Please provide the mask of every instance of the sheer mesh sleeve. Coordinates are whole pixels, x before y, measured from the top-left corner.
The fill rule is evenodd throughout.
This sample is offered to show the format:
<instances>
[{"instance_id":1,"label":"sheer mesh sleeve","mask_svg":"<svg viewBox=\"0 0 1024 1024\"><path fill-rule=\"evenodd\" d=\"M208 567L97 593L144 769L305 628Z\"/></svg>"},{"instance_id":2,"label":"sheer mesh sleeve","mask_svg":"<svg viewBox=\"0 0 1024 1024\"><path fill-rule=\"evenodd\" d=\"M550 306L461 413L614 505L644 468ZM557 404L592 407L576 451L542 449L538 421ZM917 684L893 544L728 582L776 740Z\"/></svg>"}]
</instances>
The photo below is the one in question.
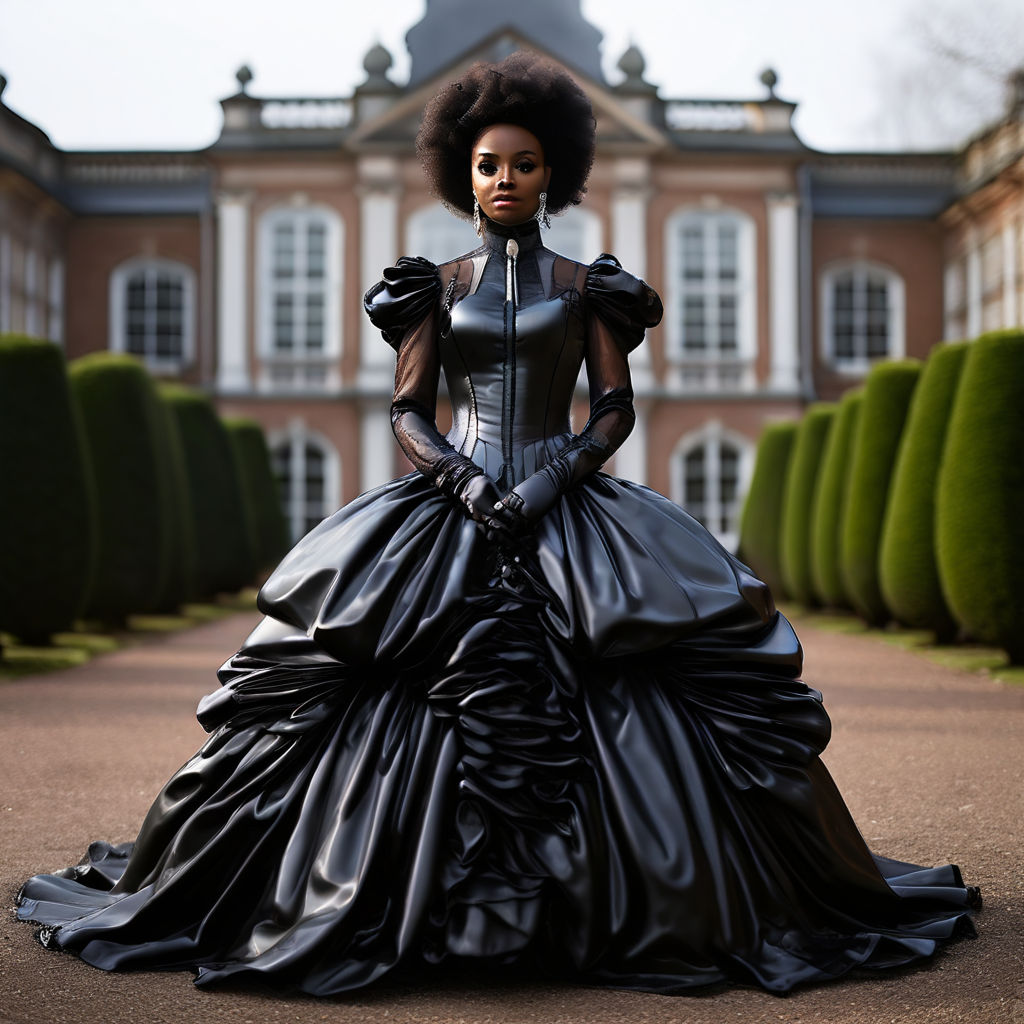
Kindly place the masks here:
<instances>
[{"instance_id":1,"label":"sheer mesh sleeve","mask_svg":"<svg viewBox=\"0 0 1024 1024\"><path fill-rule=\"evenodd\" d=\"M370 319L397 352L395 384L391 409L391 421L396 440L414 467L445 493L455 497L461 484L482 472L473 462L456 451L436 427L436 403L440 369L438 342L439 305L441 289L438 268L427 260L402 258L396 266L385 271L384 279L368 291L364 299L364 307Z\"/></svg>"},{"instance_id":2,"label":"sheer mesh sleeve","mask_svg":"<svg viewBox=\"0 0 1024 1024\"><path fill-rule=\"evenodd\" d=\"M633 393L626 354L642 341L646 329L660 322L663 307L657 293L643 282L623 271L615 258L604 254L590 268L584 288L586 327L586 362L590 395L590 415L584 428L541 469L515 488L505 500L511 509L526 520L535 521L555 503L560 495L603 465L627 438L634 425Z\"/></svg>"}]
</instances>

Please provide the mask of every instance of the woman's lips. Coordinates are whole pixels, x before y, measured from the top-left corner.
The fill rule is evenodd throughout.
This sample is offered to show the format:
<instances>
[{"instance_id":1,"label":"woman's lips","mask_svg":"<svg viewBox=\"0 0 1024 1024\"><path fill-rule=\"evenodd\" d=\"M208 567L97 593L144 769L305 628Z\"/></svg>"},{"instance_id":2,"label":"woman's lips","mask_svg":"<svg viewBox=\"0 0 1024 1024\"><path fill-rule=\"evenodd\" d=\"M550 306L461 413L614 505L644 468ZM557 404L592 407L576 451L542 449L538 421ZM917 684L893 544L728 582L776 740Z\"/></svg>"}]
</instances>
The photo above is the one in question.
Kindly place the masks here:
<instances>
[{"instance_id":1,"label":"woman's lips","mask_svg":"<svg viewBox=\"0 0 1024 1024\"><path fill-rule=\"evenodd\" d=\"M519 202L519 199L515 197L505 196L494 198L493 202L495 206L512 205Z\"/></svg>"}]
</instances>

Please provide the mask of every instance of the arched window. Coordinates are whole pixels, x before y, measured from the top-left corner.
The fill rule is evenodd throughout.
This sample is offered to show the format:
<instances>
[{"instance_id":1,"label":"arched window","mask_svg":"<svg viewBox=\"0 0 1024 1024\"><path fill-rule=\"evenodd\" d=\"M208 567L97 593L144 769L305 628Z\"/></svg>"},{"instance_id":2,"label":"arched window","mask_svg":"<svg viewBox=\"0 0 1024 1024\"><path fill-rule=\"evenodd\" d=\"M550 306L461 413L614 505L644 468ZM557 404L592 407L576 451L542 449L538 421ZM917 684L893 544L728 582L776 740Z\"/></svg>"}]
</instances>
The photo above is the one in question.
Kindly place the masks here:
<instances>
[{"instance_id":1,"label":"arched window","mask_svg":"<svg viewBox=\"0 0 1024 1024\"><path fill-rule=\"evenodd\" d=\"M713 422L703 429L682 439L673 456L672 475L672 495L674 500L699 521L729 549L734 551L738 543L742 499L748 485L752 458L752 444L744 438L723 429Z\"/></svg>"},{"instance_id":2,"label":"arched window","mask_svg":"<svg viewBox=\"0 0 1024 1024\"><path fill-rule=\"evenodd\" d=\"M821 282L822 330L823 359L837 369L853 373L865 373L876 361L901 357L904 353L904 288L902 278L884 265L863 261L834 264L823 271Z\"/></svg>"},{"instance_id":3,"label":"arched window","mask_svg":"<svg viewBox=\"0 0 1024 1024\"><path fill-rule=\"evenodd\" d=\"M179 262L161 259L133 259L121 264L112 272L110 287L110 346L113 351L125 352L141 357L148 367L158 372L174 373L191 363L195 353L195 295L194 274L191 268Z\"/></svg>"},{"instance_id":4,"label":"arched window","mask_svg":"<svg viewBox=\"0 0 1024 1024\"><path fill-rule=\"evenodd\" d=\"M674 368L675 384L685 390L747 390L754 386L753 364L756 355L755 272L755 225L747 215L731 210L688 209L677 212L666 222L666 260L668 291L666 333L667 355Z\"/></svg>"},{"instance_id":5,"label":"arched window","mask_svg":"<svg viewBox=\"0 0 1024 1024\"><path fill-rule=\"evenodd\" d=\"M269 210L260 221L259 269L260 291L259 349L263 370L261 385L265 388L325 389L339 386L340 378L337 362L341 352L342 222L336 212L325 207L296 205Z\"/></svg>"},{"instance_id":6,"label":"arched window","mask_svg":"<svg viewBox=\"0 0 1024 1024\"><path fill-rule=\"evenodd\" d=\"M316 526L340 504L340 481L339 460L333 447L324 439L306 430L300 421L296 421L285 431L272 434L270 438L271 455L291 539L294 543Z\"/></svg>"}]
</instances>

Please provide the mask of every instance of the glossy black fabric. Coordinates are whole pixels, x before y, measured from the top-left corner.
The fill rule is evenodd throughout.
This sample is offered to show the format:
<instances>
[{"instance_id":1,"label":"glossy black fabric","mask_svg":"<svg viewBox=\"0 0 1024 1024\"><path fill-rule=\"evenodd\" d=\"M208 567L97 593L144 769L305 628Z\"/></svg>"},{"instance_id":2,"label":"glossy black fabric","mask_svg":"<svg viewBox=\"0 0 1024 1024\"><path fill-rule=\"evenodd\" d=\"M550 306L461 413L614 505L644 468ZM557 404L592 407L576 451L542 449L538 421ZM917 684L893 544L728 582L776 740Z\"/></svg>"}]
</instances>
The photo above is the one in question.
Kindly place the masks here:
<instances>
[{"instance_id":1,"label":"glossy black fabric","mask_svg":"<svg viewBox=\"0 0 1024 1024\"><path fill-rule=\"evenodd\" d=\"M18 917L43 924L42 939L103 968L195 966L200 985L246 973L322 995L363 986L393 970L430 964L523 965L566 979L672 993L724 980L755 983L775 992L840 976L854 967L886 968L918 960L972 927L967 909L975 900L955 867L925 868L872 857L819 758L830 732L819 694L799 681L801 646L764 585L679 507L646 487L593 470L560 482L558 498L514 551L494 542L434 480L428 453L421 469L361 495L317 527L286 557L259 595L266 618L219 673L223 686L199 705L210 739L160 793L134 845L93 844L79 868L28 880L19 899ZM423 261L397 267L367 301L389 341L410 357L398 380L431 412L430 380L442 363L456 407L452 433L422 440L439 460L452 450L492 474L506 465L492 450L514 432L516 485L538 474L571 442L567 411L580 359L589 359L593 408L616 391L618 425L630 420L624 358L658 310L645 287L606 259L587 270L584 289L555 287L566 279L542 250L521 261L517 405L506 402L504 294L489 277L502 263L491 254L476 285L446 308L440 272Z\"/></svg>"}]
</instances>

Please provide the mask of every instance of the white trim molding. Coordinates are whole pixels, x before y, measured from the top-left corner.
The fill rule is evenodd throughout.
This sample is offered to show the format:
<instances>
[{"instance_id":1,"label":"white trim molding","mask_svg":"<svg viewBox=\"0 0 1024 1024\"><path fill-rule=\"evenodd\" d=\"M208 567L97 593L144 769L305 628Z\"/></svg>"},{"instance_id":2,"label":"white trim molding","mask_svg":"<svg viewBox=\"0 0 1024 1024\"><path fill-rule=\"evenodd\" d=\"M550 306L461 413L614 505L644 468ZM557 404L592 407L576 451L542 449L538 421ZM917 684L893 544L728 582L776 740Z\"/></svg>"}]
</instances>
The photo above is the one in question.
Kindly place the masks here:
<instances>
[{"instance_id":1,"label":"white trim molding","mask_svg":"<svg viewBox=\"0 0 1024 1024\"><path fill-rule=\"evenodd\" d=\"M218 237L217 288L217 391L223 394L242 394L251 390L248 347L248 288L250 195L246 193L222 192L217 197Z\"/></svg>"},{"instance_id":2,"label":"white trim molding","mask_svg":"<svg viewBox=\"0 0 1024 1024\"><path fill-rule=\"evenodd\" d=\"M830 263L822 268L819 280L820 317L819 330L819 350L823 362L837 372L854 375L864 375L875 362L902 358L905 353L905 321L906 317L905 290L903 279L893 268L879 262L856 259L846 259ZM852 309L843 312L850 317L849 327L851 338L852 354L836 355L836 325L835 295L837 280L849 276L852 294ZM869 319L881 311L869 309L869 287L885 286L885 324L886 352L874 354L868 352Z\"/></svg>"},{"instance_id":3,"label":"white trim molding","mask_svg":"<svg viewBox=\"0 0 1024 1024\"><path fill-rule=\"evenodd\" d=\"M131 353L141 358L147 367L156 373L178 373L194 361L196 350L195 327L196 323L195 272L189 265L180 262L161 258L135 257L118 264L111 273L109 281L109 346L112 351ZM159 305L159 280L173 278L180 288L181 305L180 312L180 352L173 355L159 352L157 348L157 336ZM130 282L142 275L146 295L143 351L132 351L128 338L128 290Z\"/></svg>"},{"instance_id":4,"label":"white trim molding","mask_svg":"<svg viewBox=\"0 0 1024 1024\"><path fill-rule=\"evenodd\" d=\"M799 326L799 200L795 193L770 193L766 196L769 252L768 260L769 284L771 373L769 385L772 391L795 395L800 389Z\"/></svg>"}]
</instances>

